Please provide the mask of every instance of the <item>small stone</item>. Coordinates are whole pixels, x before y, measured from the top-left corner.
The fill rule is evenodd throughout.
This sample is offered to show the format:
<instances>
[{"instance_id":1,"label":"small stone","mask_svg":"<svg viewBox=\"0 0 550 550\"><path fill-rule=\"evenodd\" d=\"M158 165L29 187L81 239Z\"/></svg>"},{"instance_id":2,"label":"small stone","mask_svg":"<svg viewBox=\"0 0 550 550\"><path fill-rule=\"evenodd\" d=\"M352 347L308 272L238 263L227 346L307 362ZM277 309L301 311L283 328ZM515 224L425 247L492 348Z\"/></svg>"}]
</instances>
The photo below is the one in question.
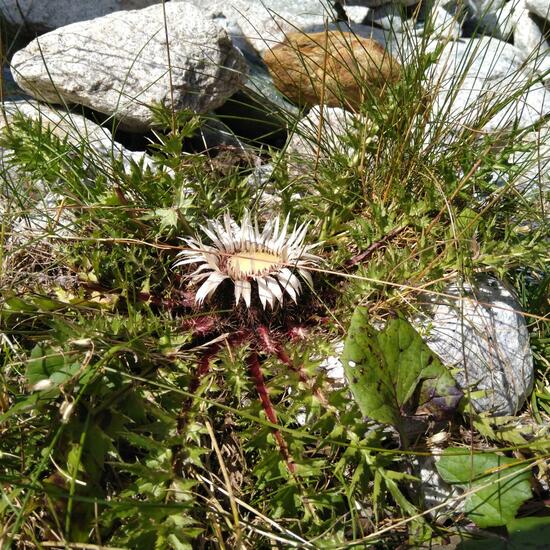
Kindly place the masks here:
<instances>
[{"instance_id":1,"label":"small stone","mask_svg":"<svg viewBox=\"0 0 550 550\"><path fill-rule=\"evenodd\" d=\"M465 283L461 289L455 283L442 291L455 298L438 298L438 304L433 307L433 316L425 322L428 329L425 341L447 367L457 370L453 374L460 387L466 392L476 412L481 413L486 412L494 416L513 415L522 407L532 391L534 380L533 360L527 327L520 305L511 292L499 281L493 278L485 277L475 282L473 286Z\"/></svg>"},{"instance_id":2,"label":"small stone","mask_svg":"<svg viewBox=\"0 0 550 550\"><path fill-rule=\"evenodd\" d=\"M269 69L277 88L290 99L300 105L312 106L322 103L334 107L345 107L356 111L364 101L375 95L381 95L388 84L396 83L401 78L401 68L398 62L377 42L371 39L364 39L345 32L330 31L312 34L296 33L289 34L284 42L265 53L264 60Z\"/></svg>"},{"instance_id":3,"label":"small stone","mask_svg":"<svg viewBox=\"0 0 550 550\"><path fill-rule=\"evenodd\" d=\"M92 20L72 24L43 35L15 54L12 60L12 71L19 86L36 98L53 103L77 103L118 118L126 130L138 132L147 130L155 125L150 107L155 104L202 113L208 112L222 105L245 81L247 67L242 55L234 46L225 31L203 16L202 11L189 3L170 3L165 4L166 18L161 4L140 10L117 12Z\"/></svg>"},{"instance_id":4,"label":"small stone","mask_svg":"<svg viewBox=\"0 0 550 550\"><path fill-rule=\"evenodd\" d=\"M342 139L351 128L353 115L343 109L336 107L327 107L315 106L310 111L307 116L300 120L290 139L287 149L288 154L299 156L305 159L313 159L319 150L322 157L333 152L345 150Z\"/></svg>"},{"instance_id":5,"label":"small stone","mask_svg":"<svg viewBox=\"0 0 550 550\"><path fill-rule=\"evenodd\" d=\"M413 475L419 479L420 483L411 484L411 493L419 499L421 510L428 510L430 515L437 523L442 524L451 517L455 517L462 512L464 500L459 498L463 490L457 486L451 485L445 482L438 473L436 465L439 460L439 455L440 451L438 448L436 455L410 457L410 463Z\"/></svg>"},{"instance_id":6,"label":"small stone","mask_svg":"<svg viewBox=\"0 0 550 550\"><path fill-rule=\"evenodd\" d=\"M49 379L42 379L36 383L31 387L31 391L43 391L52 389L54 387L54 383Z\"/></svg>"},{"instance_id":7,"label":"small stone","mask_svg":"<svg viewBox=\"0 0 550 550\"><path fill-rule=\"evenodd\" d=\"M321 363L319 368L325 371L328 377L342 387L347 385L346 379L342 363L340 358L344 348L344 340L338 340L332 344L334 354L326 357Z\"/></svg>"},{"instance_id":8,"label":"small stone","mask_svg":"<svg viewBox=\"0 0 550 550\"><path fill-rule=\"evenodd\" d=\"M356 24L364 24L366 18L369 12L370 11L368 7L356 6L346 6L345 10L348 20Z\"/></svg>"}]
</instances>

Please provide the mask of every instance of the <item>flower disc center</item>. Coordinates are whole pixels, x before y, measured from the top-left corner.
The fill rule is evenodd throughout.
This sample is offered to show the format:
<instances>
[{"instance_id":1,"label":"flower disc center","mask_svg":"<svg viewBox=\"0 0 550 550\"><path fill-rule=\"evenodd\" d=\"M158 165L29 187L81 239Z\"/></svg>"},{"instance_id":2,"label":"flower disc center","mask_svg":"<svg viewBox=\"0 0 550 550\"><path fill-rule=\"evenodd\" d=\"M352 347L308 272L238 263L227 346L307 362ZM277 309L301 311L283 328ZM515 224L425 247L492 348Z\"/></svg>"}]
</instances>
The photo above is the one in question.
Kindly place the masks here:
<instances>
[{"instance_id":1,"label":"flower disc center","mask_svg":"<svg viewBox=\"0 0 550 550\"><path fill-rule=\"evenodd\" d=\"M244 277L260 275L272 270L282 267L282 260L281 256L268 252L262 252L258 251L254 252L244 250L229 257L227 261L227 272L235 281Z\"/></svg>"}]
</instances>

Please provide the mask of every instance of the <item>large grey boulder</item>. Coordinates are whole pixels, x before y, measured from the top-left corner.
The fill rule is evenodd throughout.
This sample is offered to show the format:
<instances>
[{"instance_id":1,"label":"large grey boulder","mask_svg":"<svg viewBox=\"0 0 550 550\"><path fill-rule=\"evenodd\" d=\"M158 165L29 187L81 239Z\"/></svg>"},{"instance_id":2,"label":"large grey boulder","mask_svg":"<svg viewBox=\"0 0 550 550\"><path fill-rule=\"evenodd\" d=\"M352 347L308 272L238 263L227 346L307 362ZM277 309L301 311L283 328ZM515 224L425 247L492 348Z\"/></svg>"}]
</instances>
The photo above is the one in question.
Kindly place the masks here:
<instances>
[{"instance_id":1,"label":"large grey boulder","mask_svg":"<svg viewBox=\"0 0 550 550\"><path fill-rule=\"evenodd\" d=\"M533 359L526 322L519 303L512 293L503 283L492 277L482 277L472 285L464 284L461 288L455 283L444 289L441 297L426 299L432 304L424 314L411 320L427 344L449 369L477 413L485 413L495 416L513 416L524 405L533 388L534 380ZM338 344L335 348L335 353L326 358L321 366L335 378L345 381L340 357L344 344ZM441 495L444 499L447 491L442 491ZM431 505L440 504L434 500Z\"/></svg>"},{"instance_id":2,"label":"large grey boulder","mask_svg":"<svg viewBox=\"0 0 550 550\"><path fill-rule=\"evenodd\" d=\"M19 86L36 98L53 103L77 103L116 117L127 131L143 131L154 126L150 106L160 103L177 109L187 109L199 113L208 112L222 105L242 84L246 78L246 64L242 55L233 45L226 32L210 20L203 17L202 11L190 3L166 3L166 29L162 4L139 10L113 13L90 21L75 23L43 35L15 54L12 60L12 71Z\"/></svg>"},{"instance_id":3,"label":"large grey boulder","mask_svg":"<svg viewBox=\"0 0 550 550\"><path fill-rule=\"evenodd\" d=\"M550 69L550 43L547 38L547 28L550 24L548 21L543 20L538 16L525 9L520 12L515 29L513 34L515 47L520 51L520 54L525 62L536 71L540 73L545 73L546 78L548 78Z\"/></svg>"},{"instance_id":4,"label":"large grey boulder","mask_svg":"<svg viewBox=\"0 0 550 550\"><path fill-rule=\"evenodd\" d=\"M261 54L276 44L283 41L286 34L298 31L309 32L310 27L322 25L327 21L331 22L335 16L331 7L333 2L317 0L276 0L268 2L264 0L191 0L191 2L200 8L206 17L210 17L226 28L232 29L232 36L236 39L247 41Z\"/></svg>"},{"instance_id":5,"label":"large grey boulder","mask_svg":"<svg viewBox=\"0 0 550 550\"><path fill-rule=\"evenodd\" d=\"M480 15L479 21L482 29L485 33L501 40L507 41L511 38L518 27L518 23L525 10L524 0L512 0L499 7L490 10Z\"/></svg>"},{"instance_id":6,"label":"large grey boulder","mask_svg":"<svg viewBox=\"0 0 550 550\"><path fill-rule=\"evenodd\" d=\"M550 0L525 0L525 6L529 11L546 20L550 20Z\"/></svg>"},{"instance_id":7,"label":"large grey boulder","mask_svg":"<svg viewBox=\"0 0 550 550\"><path fill-rule=\"evenodd\" d=\"M364 6L374 8L387 4L394 3L399 4L403 6L413 6L419 3L420 0L340 0L340 3L344 6Z\"/></svg>"},{"instance_id":8,"label":"large grey boulder","mask_svg":"<svg viewBox=\"0 0 550 550\"><path fill-rule=\"evenodd\" d=\"M533 360L526 323L519 304L511 292L498 280L488 277L476 281L474 285L464 284L461 289L456 283L445 289L443 293L451 297L439 299L425 325L428 329L424 339L428 345L441 359L445 365L455 370L454 375L459 385L470 399L473 407L479 413L485 412L494 416L515 414L523 405L532 391L534 380Z\"/></svg>"},{"instance_id":9,"label":"large grey boulder","mask_svg":"<svg viewBox=\"0 0 550 550\"><path fill-rule=\"evenodd\" d=\"M160 3L160 0L100 0L86 1L64 0L3 0L0 4L0 11L7 22L19 26L24 25L30 31L34 33L46 32L80 21L96 18L116 11L140 9Z\"/></svg>"},{"instance_id":10,"label":"large grey boulder","mask_svg":"<svg viewBox=\"0 0 550 550\"><path fill-rule=\"evenodd\" d=\"M508 43L488 37L450 41L444 48L432 73L428 77L427 86L435 91L435 99L433 107L433 118L439 120L444 120L449 127L459 131L464 128L481 128L488 132L500 131L510 127L517 122L519 128L525 128L538 121L550 111L550 92L524 68L523 57L518 49Z\"/></svg>"}]
</instances>

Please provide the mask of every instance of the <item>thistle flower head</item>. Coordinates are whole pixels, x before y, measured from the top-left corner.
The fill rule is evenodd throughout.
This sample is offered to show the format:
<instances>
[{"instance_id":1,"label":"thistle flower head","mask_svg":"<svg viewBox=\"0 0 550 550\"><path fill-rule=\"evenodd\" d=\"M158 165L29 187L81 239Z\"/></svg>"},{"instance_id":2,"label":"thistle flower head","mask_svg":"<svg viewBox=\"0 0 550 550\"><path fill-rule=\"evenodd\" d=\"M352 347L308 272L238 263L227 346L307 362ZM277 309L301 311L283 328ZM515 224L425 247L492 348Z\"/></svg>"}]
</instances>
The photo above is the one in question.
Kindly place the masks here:
<instances>
[{"instance_id":1,"label":"thistle flower head","mask_svg":"<svg viewBox=\"0 0 550 550\"><path fill-rule=\"evenodd\" d=\"M195 271L188 275L192 283L203 282L196 293L195 302L200 305L212 295L224 280L229 279L234 285L235 304L243 298L247 307L250 307L253 289L256 289L263 309L268 303L272 309L277 302L282 304L285 291L295 303L301 291L301 282L295 273L301 276L311 287L312 281L308 268L319 264L320 258L309 251L318 245L304 245L308 224L303 224L289 232L289 221L288 216L282 224L279 216L267 222L260 233L257 220L252 220L247 211L239 225L226 213L222 221L207 221L206 226L201 227L202 231L211 241L212 245L205 245L200 238L183 239L189 248L179 253L174 267L191 264L199 264Z\"/></svg>"}]
</instances>

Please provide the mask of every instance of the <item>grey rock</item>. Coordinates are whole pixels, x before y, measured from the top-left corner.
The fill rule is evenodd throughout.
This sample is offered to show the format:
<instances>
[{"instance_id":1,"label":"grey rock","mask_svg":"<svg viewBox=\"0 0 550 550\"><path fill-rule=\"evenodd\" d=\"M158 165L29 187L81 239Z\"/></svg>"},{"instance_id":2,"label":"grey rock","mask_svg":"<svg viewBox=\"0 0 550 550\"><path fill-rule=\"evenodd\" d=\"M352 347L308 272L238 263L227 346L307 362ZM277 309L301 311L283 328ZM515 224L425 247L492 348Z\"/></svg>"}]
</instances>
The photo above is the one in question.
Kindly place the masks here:
<instances>
[{"instance_id":1,"label":"grey rock","mask_svg":"<svg viewBox=\"0 0 550 550\"><path fill-rule=\"evenodd\" d=\"M245 151L245 146L239 138L232 132L228 126L215 117L209 117L206 121L199 129L194 139L197 144L198 151L202 152L218 148L231 148L242 151Z\"/></svg>"},{"instance_id":2,"label":"grey rock","mask_svg":"<svg viewBox=\"0 0 550 550\"><path fill-rule=\"evenodd\" d=\"M102 0L86 1L64 0L1 0L0 11L9 24L19 25L25 25L30 32L37 33L47 32L76 22L96 18L116 11L140 9L159 3L159 0Z\"/></svg>"},{"instance_id":3,"label":"grey rock","mask_svg":"<svg viewBox=\"0 0 550 550\"><path fill-rule=\"evenodd\" d=\"M427 86L437 91L433 107L433 118L439 120L444 119L446 124L460 132L464 127L479 128L481 116L486 114L489 109L495 109L494 113L483 125L483 130L490 132L509 128L517 121L519 128L525 128L538 121L550 111L550 94L541 83L536 81L530 73L525 70L521 53L514 46L493 38L483 37L449 42L444 48L433 71L427 78Z\"/></svg>"},{"instance_id":4,"label":"grey rock","mask_svg":"<svg viewBox=\"0 0 550 550\"><path fill-rule=\"evenodd\" d=\"M346 6L345 12L351 22L358 24L364 24L366 18L368 14L370 9L368 7L356 6Z\"/></svg>"},{"instance_id":5,"label":"grey rock","mask_svg":"<svg viewBox=\"0 0 550 550\"><path fill-rule=\"evenodd\" d=\"M343 6L358 6L374 8L387 4L394 2L403 6L413 6L419 3L420 0L339 0Z\"/></svg>"},{"instance_id":6,"label":"grey rock","mask_svg":"<svg viewBox=\"0 0 550 550\"><path fill-rule=\"evenodd\" d=\"M347 385L347 382L343 366L340 358L344 348L344 340L338 340L332 344L333 354L329 355L323 360L319 366L319 368L325 371L328 377L342 386Z\"/></svg>"},{"instance_id":7,"label":"grey rock","mask_svg":"<svg viewBox=\"0 0 550 550\"><path fill-rule=\"evenodd\" d=\"M463 16L460 12L456 13L446 8L441 3L437 3L432 7L430 15L426 23L430 32L430 37L438 39L446 39L455 40L459 39L462 33L461 25Z\"/></svg>"},{"instance_id":8,"label":"grey rock","mask_svg":"<svg viewBox=\"0 0 550 550\"><path fill-rule=\"evenodd\" d=\"M474 18L479 21L486 15L497 10L501 8L506 4L506 0L466 0L466 5L469 11Z\"/></svg>"},{"instance_id":9,"label":"grey rock","mask_svg":"<svg viewBox=\"0 0 550 550\"><path fill-rule=\"evenodd\" d=\"M270 182L274 169L273 163L267 163L256 167L250 175L246 179L246 183L251 187L254 192L262 192L269 186Z\"/></svg>"},{"instance_id":10,"label":"grey rock","mask_svg":"<svg viewBox=\"0 0 550 550\"><path fill-rule=\"evenodd\" d=\"M16 114L35 120L40 120L42 126L49 129L60 139L65 139L77 148L83 143L87 144L97 155L89 160L90 164L98 166L103 163L110 163L111 159L121 160L127 167L131 160L140 161L144 157L146 164L151 164L152 160L144 153L130 151L115 141L109 130L89 120L80 114L59 108L55 108L33 101L16 101L3 103L2 110L5 116L0 116L0 130L4 127L6 123L10 124Z\"/></svg>"},{"instance_id":11,"label":"grey rock","mask_svg":"<svg viewBox=\"0 0 550 550\"><path fill-rule=\"evenodd\" d=\"M523 60L527 62L532 69L541 73L547 73L550 69L550 44L545 35L547 31L533 15L526 10L522 10L519 15L517 21L514 31L514 45L518 49Z\"/></svg>"},{"instance_id":12,"label":"grey rock","mask_svg":"<svg viewBox=\"0 0 550 550\"><path fill-rule=\"evenodd\" d=\"M398 33L403 27L403 21L406 17L403 7L398 4L390 3L377 7L371 8L368 13L364 22L368 24L374 24L388 30L392 29Z\"/></svg>"},{"instance_id":13,"label":"grey rock","mask_svg":"<svg viewBox=\"0 0 550 550\"><path fill-rule=\"evenodd\" d=\"M519 19L525 10L523 0L513 0L494 10L492 10L482 15L479 20L482 28L485 33L501 40L507 41L513 36L518 24Z\"/></svg>"},{"instance_id":14,"label":"grey rock","mask_svg":"<svg viewBox=\"0 0 550 550\"><path fill-rule=\"evenodd\" d=\"M549 20L550 18L550 0L525 0L525 5L526 9L540 17Z\"/></svg>"},{"instance_id":15,"label":"grey rock","mask_svg":"<svg viewBox=\"0 0 550 550\"><path fill-rule=\"evenodd\" d=\"M275 216L279 215L282 204L282 199L280 194L277 189L273 184L272 179L274 168L273 164L269 163L256 166L250 175L246 178L246 182L251 189L252 201L258 208L258 218L267 221Z\"/></svg>"},{"instance_id":16,"label":"grey rock","mask_svg":"<svg viewBox=\"0 0 550 550\"><path fill-rule=\"evenodd\" d=\"M290 138L288 143L287 150L289 161L289 168L293 174L308 173L313 163L318 160L322 161L335 152L346 152L346 146L343 139L351 129L354 115L338 107L315 106L310 111L307 116L300 120Z\"/></svg>"},{"instance_id":17,"label":"grey rock","mask_svg":"<svg viewBox=\"0 0 550 550\"><path fill-rule=\"evenodd\" d=\"M454 298L440 298L433 308L433 313L426 325L428 329L425 340L428 345L441 359L445 365L453 369L457 382L469 397L474 408L478 413L486 412L495 416L514 415L523 405L531 393L534 380L533 360L526 323L519 304L511 292L498 280L488 277L476 281L475 286L464 284L462 289L455 283L442 292Z\"/></svg>"},{"instance_id":18,"label":"grey rock","mask_svg":"<svg viewBox=\"0 0 550 550\"><path fill-rule=\"evenodd\" d=\"M155 125L149 106L160 103L172 107L203 113L217 108L242 85L246 77L246 63L225 32L212 21L203 17L202 11L191 4L170 2L165 5L169 45L166 44L165 24L162 6L156 5L141 10L118 12L90 21L76 23L51 32L35 40L12 57L12 69L17 83L34 97L53 103L77 103L116 117L127 131L144 131ZM166 57L169 50L171 71Z\"/></svg>"},{"instance_id":19,"label":"grey rock","mask_svg":"<svg viewBox=\"0 0 550 550\"><path fill-rule=\"evenodd\" d=\"M44 238L58 238L69 237L74 234L75 230L74 223L74 214L68 209L62 207L63 203L63 197L56 193L48 192L29 208L28 212L25 216L21 216L14 220L11 231L12 237L9 242L10 246L19 245L33 245L33 240Z\"/></svg>"},{"instance_id":20,"label":"grey rock","mask_svg":"<svg viewBox=\"0 0 550 550\"><path fill-rule=\"evenodd\" d=\"M276 0L268 2L261 0L191 0L195 5L199 6L206 17L211 17L224 27L234 29L233 36L237 35L240 29L240 39L248 41L259 53L263 53L274 45L283 41L286 34L299 31L308 32L312 26L321 25L334 19L335 15L331 7L331 2L324 2L317 0Z\"/></svg>"},{"instance_id":21,"label":"grey rock","mask_svg":"<svg viewBox=\"0 0 550 550\"><path fill-rule=\"evenodd\" d=\"M411 492L418 497L420 504L420 510L430 510L430 516L438 523L442 523L451 517L455 516L463 512L463 507L464 500L458 498L463 493L462 489L445 482L438 473L436 465L439 459L437 455L423 456L414 457L410 458L412 473L420 480L420 484L414 484L411 488ZM442 449L433 449L439 454Z\"/></svg>"}]
</instances>

